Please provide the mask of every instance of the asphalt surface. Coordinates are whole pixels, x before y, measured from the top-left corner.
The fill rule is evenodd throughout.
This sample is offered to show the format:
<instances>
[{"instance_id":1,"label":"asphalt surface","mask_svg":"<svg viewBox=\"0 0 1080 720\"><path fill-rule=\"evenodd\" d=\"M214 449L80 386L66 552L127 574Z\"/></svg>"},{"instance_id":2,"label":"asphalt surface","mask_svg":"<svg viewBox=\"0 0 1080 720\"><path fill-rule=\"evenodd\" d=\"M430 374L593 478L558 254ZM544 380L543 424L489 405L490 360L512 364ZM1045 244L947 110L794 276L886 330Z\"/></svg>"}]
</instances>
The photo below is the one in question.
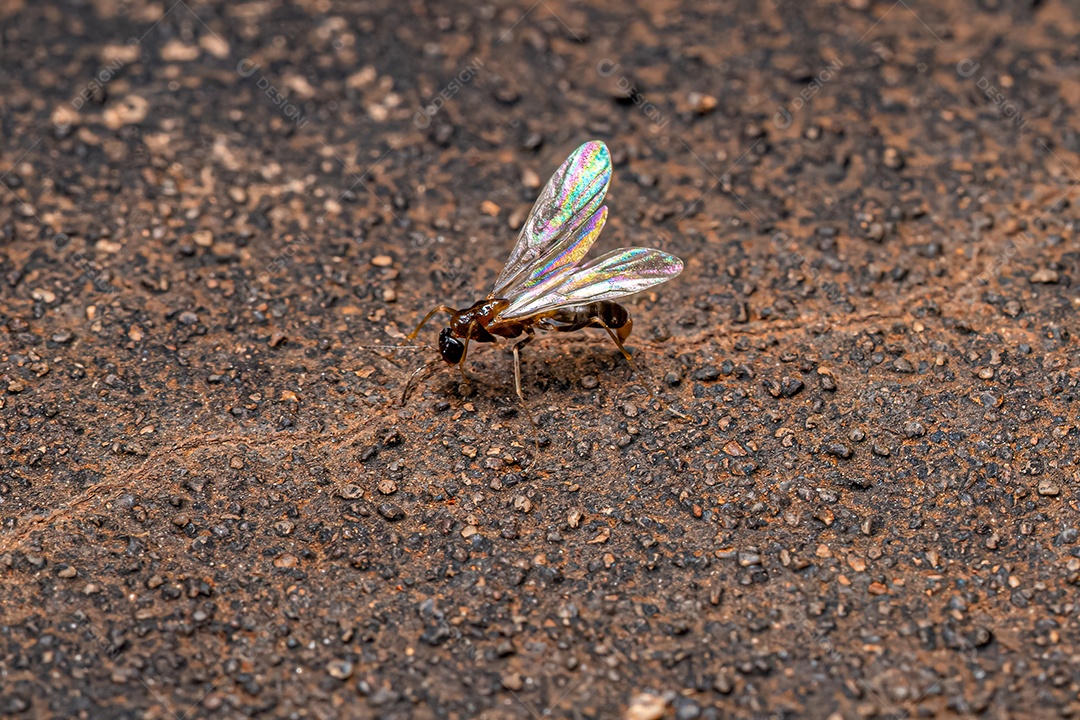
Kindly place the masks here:
<instances>
[{"instance_id":1,"label":"asphalt surface","mask_svg":"<svg viewBox=\"0 0 1080 720\"><path fill-rule=\"evenodd\" d=\"M641 2L475 4L460 2L8 2L0 7L0 714L17 717L772 718L1076 717L1080 711L1077 275L1080 161L1080 8L1068 2ZM402 337L431 306L468 306L490 287L540 186L574 147L596 137L613 150L610 221L596 249L655 245L686 260L682 276L630 301L637 375L599 331L544 336L524 351L523 388L539 433L520 410L504 345L470 355L471 392L437 359L435 324L407 349Z\"/></svg>"}]
</instances>

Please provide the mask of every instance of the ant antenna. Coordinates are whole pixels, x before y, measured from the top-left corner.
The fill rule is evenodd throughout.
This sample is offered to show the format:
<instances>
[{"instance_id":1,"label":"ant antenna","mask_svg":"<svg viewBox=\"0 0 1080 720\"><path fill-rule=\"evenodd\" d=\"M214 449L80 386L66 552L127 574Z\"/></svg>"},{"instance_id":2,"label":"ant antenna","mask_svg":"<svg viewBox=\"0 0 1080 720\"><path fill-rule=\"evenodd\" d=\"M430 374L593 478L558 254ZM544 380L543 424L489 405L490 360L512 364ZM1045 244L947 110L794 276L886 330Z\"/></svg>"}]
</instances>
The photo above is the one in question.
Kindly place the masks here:
<instances>
[{"instance_id":1,"label":"ant antenna","mask_svg":"<svg viewBox=\"0 0 1080 720\"><path fill-rule=\"evenodd\" d=\"M357 346L356 349L361 350L434 350L432 346L425 344L416 345L414 344L410 344L406 345L379 345Z\"/></svg>"},{"instance_id":2,"label":"ant antenna","mask_svg":"<svg viewBox=\"0 0 1080 720\"><path fill-rule=\"evenodd\" d=\"M429 372L437 360L429 361L412 372L405 385L401 397L400 404L403 408L405 406L410 392L418 375L425 372Z\"/></svg>"}]
</instances>

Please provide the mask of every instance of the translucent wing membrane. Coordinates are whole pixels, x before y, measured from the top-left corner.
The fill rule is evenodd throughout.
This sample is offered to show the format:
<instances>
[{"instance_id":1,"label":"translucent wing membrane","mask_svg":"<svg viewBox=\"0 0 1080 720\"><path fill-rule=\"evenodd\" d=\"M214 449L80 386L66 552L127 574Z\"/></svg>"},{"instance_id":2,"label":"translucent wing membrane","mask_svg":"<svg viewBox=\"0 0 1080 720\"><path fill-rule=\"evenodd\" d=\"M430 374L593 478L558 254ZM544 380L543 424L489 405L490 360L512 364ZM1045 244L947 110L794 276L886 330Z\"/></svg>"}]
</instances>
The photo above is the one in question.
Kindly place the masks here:
<instances>
[{"instance_id":1,"label":"translucent wing membrane","mask_svg":"<svg viewBox=\"0 0 1080 720\"><path fill-rule=\"evenodd\" d=\"M556 309L627 296L671 279L683 270L682 260L662 251L646 248L617 249L582 266L565 266L521 296L513 298L511 304L497 318L501 321L521 318Z\"/></svg>"},{"instance_id":2,"label":"translucent wing membrane","mask_svg":"<svg viewBox=\"0 0 1080 720\"><path fill-rule=\"evenodd\" d=\"M658 250L639 248L617 250L584 265L580 264L604 227L608 209L601 206L611 175L610 154L601 141L591 141L579 147L555 172L539 197L522 229L516 244L490 296L509 300L511 304L497 317L499 321L521 318L564 307L623 297L673 278L684 268L681 260Z\"/></svg>"},{"instance_id":3,"label":"translucent wing membrane","mask_svg":"<svg viewBox=\"0 0 1080 720\"><path fill-rule=\"evenodd\" d=\"M571 271L587 253L603 229L607 216L607 206L601 208L586 221L576 228L573 233L569 233L550 249L548 253L530 268L527 274L523 273L521 280L514 285L504 297L515 300L526 294L535 296L553 286L552 282L566 276L566 270Z\"/></svg>"},{"instance_id":4,"label":"translucent wing membrane","mask_svg":"<svg viewBox=\"0 0 1080 720\"><path fill-rule=\"evenodd\" d=\"M606 221L606 209L600 209L611 175L610 155L605 143L592 140L579 147L559 168L550 179L531 211L521 231L517 242L491 293L492 297L506 297L517 291L538 286L550 275L582 259Z\"/></svg>"}]
</instances>

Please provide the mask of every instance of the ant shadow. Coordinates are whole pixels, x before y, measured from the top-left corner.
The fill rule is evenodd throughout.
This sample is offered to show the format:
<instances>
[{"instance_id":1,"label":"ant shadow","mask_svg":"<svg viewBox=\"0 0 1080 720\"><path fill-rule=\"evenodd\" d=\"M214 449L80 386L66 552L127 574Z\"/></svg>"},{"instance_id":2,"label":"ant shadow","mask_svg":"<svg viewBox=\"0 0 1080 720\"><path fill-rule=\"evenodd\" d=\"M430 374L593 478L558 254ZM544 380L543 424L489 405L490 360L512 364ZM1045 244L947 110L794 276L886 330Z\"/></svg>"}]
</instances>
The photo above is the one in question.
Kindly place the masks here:
<instances>
[{"instance_id":1,"label":"ant shadow","mask_svg":"<svg viewBox=\"0 0 1080 720\"><path fill-rule=\"evenodd\" d=\"M527 352L521 353L522 389L528 402L530 393L536 402L548 393L565 394L606 390L621 394L624 390L649 396L645 383L652 382L652 374L638 362L637 371L630 367L617 349L605 347L602 342L590 342L591 338L568 344L564 340L558 348L546 347L539 336ZM466 368L470 381L466 387L447 364L449 372L443 375L435 369L429 377L428 387L447 397L492 400L507 408L521 409L514 390L512 343L480 346L474 354L470 354ZM441 375L441 380L435 380L435 375Z\"/></svg>"}]
</instances>

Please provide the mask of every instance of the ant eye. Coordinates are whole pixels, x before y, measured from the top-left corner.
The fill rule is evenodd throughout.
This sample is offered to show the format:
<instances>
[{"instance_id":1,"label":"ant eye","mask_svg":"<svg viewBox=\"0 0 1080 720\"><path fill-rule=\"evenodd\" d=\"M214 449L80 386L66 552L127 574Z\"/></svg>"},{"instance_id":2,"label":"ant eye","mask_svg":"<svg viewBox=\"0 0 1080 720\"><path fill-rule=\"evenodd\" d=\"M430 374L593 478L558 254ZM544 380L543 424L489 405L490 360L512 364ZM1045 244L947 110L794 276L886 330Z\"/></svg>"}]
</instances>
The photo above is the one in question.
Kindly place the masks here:
<instances>
[{"instance_id":1,"label":"ant eye","mask_svg":"<svg viewBox=\"0 0 1080 720\"><path fill-rule=\"evenodd\" d=\"M453 336L450 328L444 328L441 332L439 338L439 350L444 360L450 364L456 364L460 362L464 352L464 344L459 340Z\"/></svg>"}]
</instances>

